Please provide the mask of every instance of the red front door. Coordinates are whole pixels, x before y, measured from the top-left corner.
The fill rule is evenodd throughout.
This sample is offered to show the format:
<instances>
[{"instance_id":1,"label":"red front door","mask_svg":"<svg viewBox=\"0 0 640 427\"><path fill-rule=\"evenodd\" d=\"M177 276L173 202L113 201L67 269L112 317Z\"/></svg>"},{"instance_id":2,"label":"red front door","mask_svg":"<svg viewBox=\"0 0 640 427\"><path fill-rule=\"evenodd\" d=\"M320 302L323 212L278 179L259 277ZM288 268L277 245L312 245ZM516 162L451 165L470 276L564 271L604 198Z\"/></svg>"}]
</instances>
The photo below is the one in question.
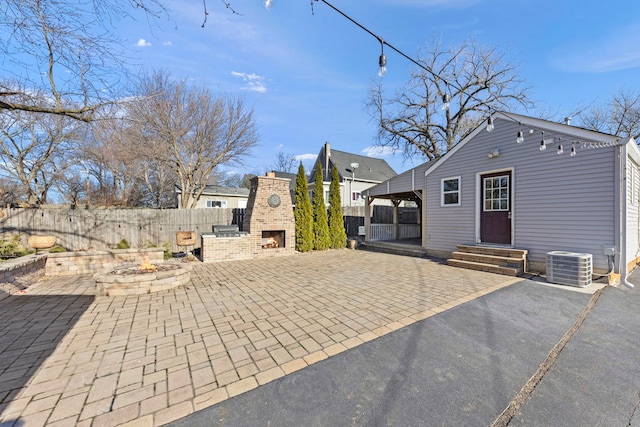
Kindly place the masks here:
<instances>
[{"instance_id":1,"label":"red front door","mask_svg":"<svg viewBox=\"0 0 640 427\"><path fill-rule=\"evenodd\" d=\"M481 198L480 231L481 243L511 244L511 171L492 173L481 176L480 185Z\"/></svg>"}]
</instances>

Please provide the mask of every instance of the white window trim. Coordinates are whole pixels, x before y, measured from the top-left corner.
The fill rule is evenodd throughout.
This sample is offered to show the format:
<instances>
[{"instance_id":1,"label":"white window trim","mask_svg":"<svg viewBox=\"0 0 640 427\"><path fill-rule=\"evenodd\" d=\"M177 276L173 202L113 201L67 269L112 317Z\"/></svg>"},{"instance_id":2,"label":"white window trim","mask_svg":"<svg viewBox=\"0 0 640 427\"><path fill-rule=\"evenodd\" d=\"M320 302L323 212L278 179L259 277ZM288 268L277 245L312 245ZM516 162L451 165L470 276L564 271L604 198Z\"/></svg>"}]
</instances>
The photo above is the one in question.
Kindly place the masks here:
<instances>
[{"instance_id":1,"label":"white window trim","mask_svg":"<svg viewBox=\"0 0 640 427\"><path fill-rule=\"evenodd\" d=\"M461 176L454 176L452 177L441 178L440 190L441 200L441 207L450 207L461 206ZM445 200L444 182L451 180L458 180L458 190L456 191L458 194L458 202L454 204L454 203L445 204ZM456 193L451 191L446 194Z\"/></svg>"}]
</instances>

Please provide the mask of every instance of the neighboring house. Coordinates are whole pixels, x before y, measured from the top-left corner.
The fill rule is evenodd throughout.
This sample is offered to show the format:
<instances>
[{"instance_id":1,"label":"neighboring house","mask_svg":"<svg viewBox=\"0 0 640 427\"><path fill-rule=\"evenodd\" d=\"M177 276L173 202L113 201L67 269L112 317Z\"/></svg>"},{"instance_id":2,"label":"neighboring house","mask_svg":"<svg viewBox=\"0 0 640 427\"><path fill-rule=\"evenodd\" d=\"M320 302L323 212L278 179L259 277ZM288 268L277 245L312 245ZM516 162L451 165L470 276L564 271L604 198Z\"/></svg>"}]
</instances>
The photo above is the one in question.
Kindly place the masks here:
<instances>
[{"instance_id":1,"label":"neighboring house","mask_svg":"<svg viewBox=\"0 0 640 427\"><path fill-rule=\"evenodd\" d=\"M292 205L295 205L295 187L297 179L297 174L295 173L290 173L284 172L274 171L275 175L275 177L280 178L286 178L290 180L289 187L291 197L291 201Z\"/></svg>"},{"instance_id":2,"label":"neighboring house","mask_svg":"<svg viewBox=\"0 0 640 427\"><path fill-rule=\"evenodd\" d=\"M195 207L198 208L246 208L247 202L249 195L249 189L245 188L227 187L211 185L207 185L204 191L200 197ZM175 187L176 201L176 207L180 207L181 203L182 193L180 186L176 185Z\"/></svg>"},{"instance_id":3,"label":"neighboring house","mask_svg":"<svg viewBox=\"0 0 640 427\"><path fill-rule=\"evenodd\" d=\"M396 175L396 173L385 160L354 154L332 149L327 141L322 148L308 177L310 193L314 189L316 168L322 169L325 200L328 204L328 198L332 169L334 165L337 167L340 179L341 197L342 206L364 206L365 202L361 195L363 191ZM390 204L387 202L381 201L376 204Z\"/></svg>"},{"instance_id":4,"label":"neighboring house","mask_svg":"<svg viewBox=\"0 0 640 427\"><path fill-rule=\"evenodd\" d=\"M446 257L451 255L459 244L479 245L528 250L529 269L545 272L546 254L551 251L564 251L592 254L594 272L605 275L613 262L613 274L624 278L639 260L640 250L640 150L633 138L621 138L568 125L507 113L496 112L491 116L495 127L490 133L483 124L438 160L426 163L367 190L368 202L379 198L395 200L422 200L421 233L422 245L430 255Z\"/></svg>"}]
</instances>

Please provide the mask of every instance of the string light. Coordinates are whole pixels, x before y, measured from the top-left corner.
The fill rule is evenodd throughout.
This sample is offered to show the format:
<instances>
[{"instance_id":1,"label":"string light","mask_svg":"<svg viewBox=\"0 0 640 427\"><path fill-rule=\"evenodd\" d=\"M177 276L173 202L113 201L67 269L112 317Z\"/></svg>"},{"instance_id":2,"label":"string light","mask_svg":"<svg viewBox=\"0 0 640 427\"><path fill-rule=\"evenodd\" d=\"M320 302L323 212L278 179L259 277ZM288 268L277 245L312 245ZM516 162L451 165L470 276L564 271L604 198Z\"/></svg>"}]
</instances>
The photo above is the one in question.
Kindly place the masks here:
<instances>
[{"instance_id":1,"label":"string light","mask_svg":"<svg viewBox=\"0 0 640 427\"><path fill-rule=\"evenodd\" d=\"M378 72L379 77L383 77L386 72L386 63L387 63L385 54L384 53L384 42L381 38L380 40L381 48L381 54L379 58L379 74Z\"/></svg>"},{"instance_id":2,"label":"string light","mask_svg":"<svg viewBox=\"0 0 640 427\"><path fill-rule=\"evenodd\" d=\"M381 45L381 53L378 63L380 69L378 74L381 77L385 74L387 61L384 52L384 45L387 45L391 49L444 83L457 89L463 90L444 79L431 69L422 64L390 44L386 42L380 37L346 14L326 0L311 0L313 14L313 3L320 1L378 40ZM619 145L619 139L611 141L578 141L572 144L570 156L576 156L575 143L581 143L583 148L601 148L614 147ZM442 97L442 110L448 110L450 103L449 95L445 93ZM486 129L489 133L494 130L494 123L492 115L490 113L487 122ZM524 141L524 133L519 128L516 140L518 144ZM540 143L540 151L545 151L547 147L544 137L544 133L542 130L542 139ZM276 0L264 0L266 8L270 8ZM559 144L557 154L564 154L563 146ZM512 121L516 121L506 113L500 112L504 116ZM566 125L570 125L571 116L565 119ZM530 135L534 133L536 129L530 127L529 132ZM551 143L555 141L552 138Z\"/></svg>"},{"instance_id":3,"label":"string light","mask_svg":"<svg viewBox=\"0 0 640 427\"><path fill-rule=\"evenodd\" d=\"M487 120L486 130L489 132L493 131L494 129L494 125L492 116L489 116Z\"/></svg>"},{"instance_id":4,"label":"string light","mask_svg":"<svg viewBox=\"0 0 640 427\"><path fill-rule=\"evenodd\" d=\"M448 94L445 93L442 97L442 101L443 103L441 108L443 109L441 110L448 110L450 106L450 102Z\"/></svg>"}]
</instances>

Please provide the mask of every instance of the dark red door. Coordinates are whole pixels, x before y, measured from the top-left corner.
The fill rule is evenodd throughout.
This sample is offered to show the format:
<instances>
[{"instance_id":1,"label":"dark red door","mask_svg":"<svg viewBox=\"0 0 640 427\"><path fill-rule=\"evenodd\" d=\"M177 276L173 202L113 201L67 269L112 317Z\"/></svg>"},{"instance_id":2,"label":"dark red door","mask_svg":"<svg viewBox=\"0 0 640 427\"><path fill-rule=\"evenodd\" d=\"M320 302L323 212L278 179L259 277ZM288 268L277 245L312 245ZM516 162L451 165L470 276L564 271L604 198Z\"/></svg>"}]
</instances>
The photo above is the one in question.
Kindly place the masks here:
<instances>
[{"instance_id":1,"label":"dark red door","mask_svg":"<svg viewBox=\"0 0 640 427\"><path fill-rule=\"evenodd\" d=\"M481 196L480 234L481 242L486 243L511 244L511 171L482 175L480 181L482 198Z\"/></svg>"}]
</instances>

